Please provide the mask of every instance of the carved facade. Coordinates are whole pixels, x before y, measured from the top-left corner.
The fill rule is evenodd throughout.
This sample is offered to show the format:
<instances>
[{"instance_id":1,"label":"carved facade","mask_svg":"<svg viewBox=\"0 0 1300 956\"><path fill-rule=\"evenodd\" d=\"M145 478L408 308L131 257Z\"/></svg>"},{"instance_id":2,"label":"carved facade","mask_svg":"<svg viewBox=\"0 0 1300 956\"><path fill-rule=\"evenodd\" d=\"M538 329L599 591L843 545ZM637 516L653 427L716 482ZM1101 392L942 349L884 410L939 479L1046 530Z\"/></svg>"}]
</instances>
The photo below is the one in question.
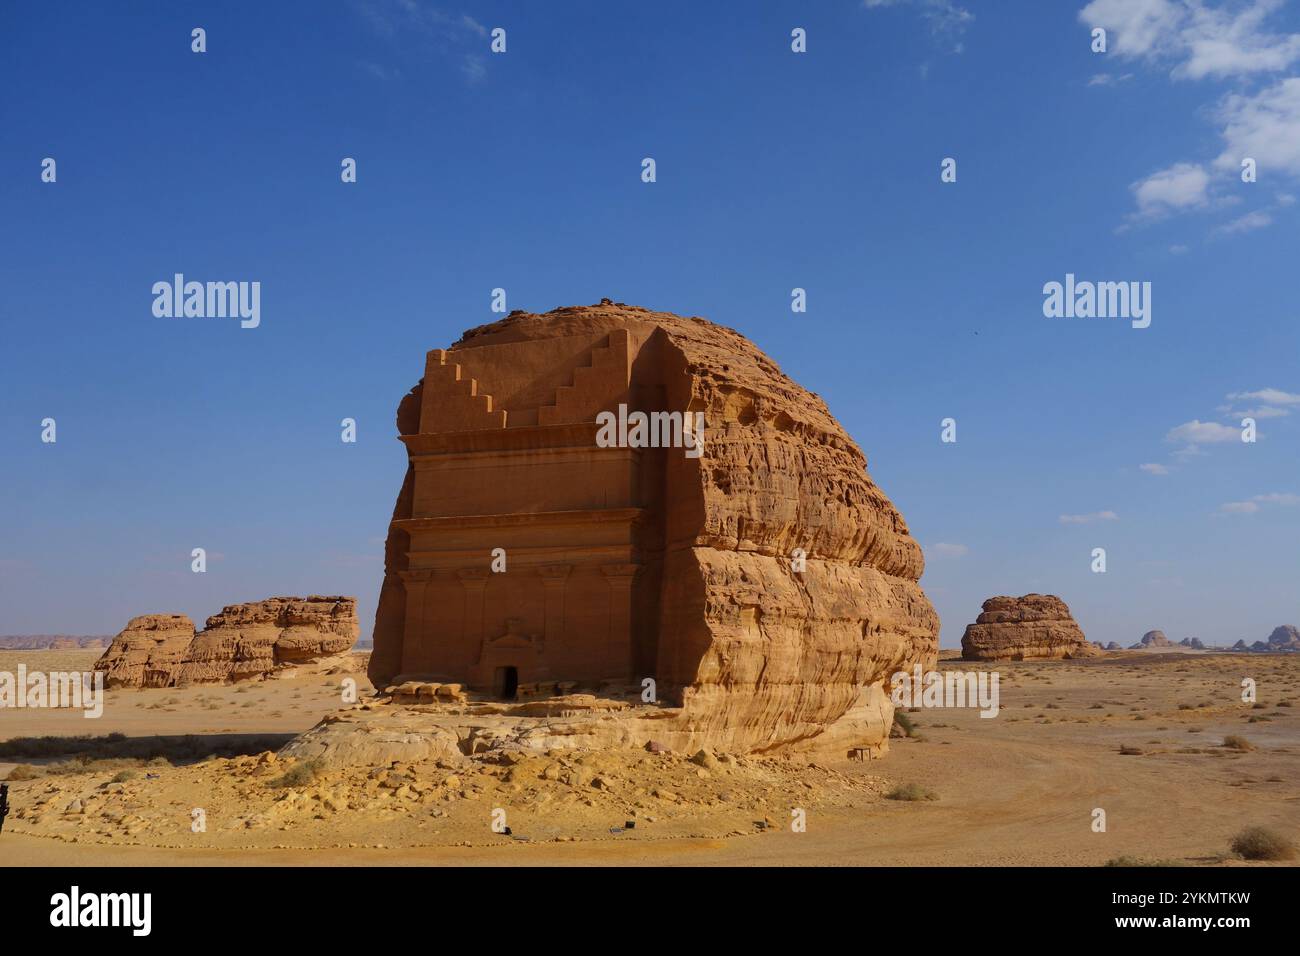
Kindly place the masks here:
<instances>
[{"instance_id":1,"label":"carved facade","mask_svg":"<svg viewBox=\"0 0 1300 956\"><path fill-rule=\"evenodd\" d=\"M424 378L398 406L398 430L410 458L389 531L369 675L380 689L401 678L465 684L473 691L510 699L585 689L622 691L652 678L662 707L653 731L683 745L754 750L817 741L849 746L884 746L893 712L882 687L890 674L936 658L938 619L918 583L924 561L901 516L867 474L865 457L818 397L792 381L744 336L710 322L606 302L540 314L518 313L468 332L451 349L428 352ZM597 416L622 406L631 412L704 415L703 448L602 447Z\"/></svg>"}]
</instances>

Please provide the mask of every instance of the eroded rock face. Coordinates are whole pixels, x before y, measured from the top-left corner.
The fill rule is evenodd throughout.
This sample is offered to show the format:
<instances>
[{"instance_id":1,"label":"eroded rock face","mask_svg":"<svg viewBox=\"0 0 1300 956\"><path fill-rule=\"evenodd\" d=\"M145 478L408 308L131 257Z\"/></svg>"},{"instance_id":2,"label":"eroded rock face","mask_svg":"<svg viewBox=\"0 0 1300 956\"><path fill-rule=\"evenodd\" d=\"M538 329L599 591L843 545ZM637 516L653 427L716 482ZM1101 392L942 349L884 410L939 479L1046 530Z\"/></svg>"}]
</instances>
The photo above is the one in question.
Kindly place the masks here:
<instances>
[{"instance_id":1,"label":"eroded rock face","mask_svg":"<svg viewBox=\"0 0 1300 956\"><path fill-rule=\"evenodd\" d=\"M868 746L885 741L893 711L879 686L896 670L933 665L937 652L938 617L918 584L924 561L900 514L866 474L866 458L819 398L797 385L742 335L710 322L606 302L596 306L519 314L468 332L451 349L429 352L425 377L400 404L397 424L411 459L390 528L369 676L378 688L400 675L463 683L473 691L507 696L570 684L618 692L652 679L658 699L679 710L663 730L681 745L751 751L802 745L816 739ZM704 426L702 449L600 447L598 417L621 407L632 413L701 413ZM506 554L506 570L492 568L488 555L497 547Z\"/></svg>"},{"instance_id":2,"label":"eroded rock face","mask_svg":"<svg viewBox=\"0 0 1300 956\"><path fill-rule=\"evenodd\" d=\"M273 597L263 601L229 606L207 619L205 629L196 634L191 620L183 615L149 615L133 619L96 664L94 669L105 671L107 686L161 687L203 683L220 683L261 678L280 668L342 653L351 647L359 632L355 598L338 596Z\"/></svg>"},{"instance_id":3,"label":"eroded rock face","mask_svg":"<svg viewBox=\"0 0 1300 956\"><path fill-rule=\"evenodd\" d=\"M969 660L1003 660L1070 659L1094 656L1101 652L1086 639L1064 601L1053 595L1028 594L1020 597L998 596L985 601L976 622L967 626L962 639L963 658Z\"/></svg>"},{"instance_id":4,"label":"eroded rock face","mask_svg":"<svg viewBox=\"0 0 1300 956\"><path fill-rule=\"evenodd\" d=\"M124 630L118 634L93 668L105 672L105 686L110 687L167 687L194 636L194 624L188 616L181 614L151 614L132 618Z\"/></svg>"},{"instance_id":5,"label":"eroded rock face","mask_svg":"<svg viewBox=\"0 0 1300 956\"><path fill-rule=\"evenodd\" d=\"M1164 633L1159 630L1153 630L1145 633L1139 642L1133 645L1130 649L1138 649L1154 647L1166 647L1173 646Z\"/></svg>"}]
</instances>

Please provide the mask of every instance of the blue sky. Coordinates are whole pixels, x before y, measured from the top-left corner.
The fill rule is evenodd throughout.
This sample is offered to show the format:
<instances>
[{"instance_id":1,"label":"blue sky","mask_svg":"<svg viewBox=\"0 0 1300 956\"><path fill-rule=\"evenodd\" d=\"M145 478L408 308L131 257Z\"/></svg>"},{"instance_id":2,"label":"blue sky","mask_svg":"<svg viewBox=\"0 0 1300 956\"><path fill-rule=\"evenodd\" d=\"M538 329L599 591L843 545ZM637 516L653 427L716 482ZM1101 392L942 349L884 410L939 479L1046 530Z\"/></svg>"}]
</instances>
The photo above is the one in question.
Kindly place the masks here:
<instances>
[{"instance_id":1,"label":"blue sky","mask_svg":"<svg viewBox=\"0 0 1300 956\"><path fill-rule=\"evenodd\" d=\"M9 3L0 8L0 450L0 632L115 633L134 614L180 610L200 620L228 603L290 593L355 593L368 634L381 577L383 536L405 465L392 421L397 401L422 373L424 353L491 319L490 290L505 287L510 307L539 311L603 298L705 317L742 331L827 404L867 453L872 475L902 511L930 560L923 584L943 618L942 644L954 647L986 596L1037 590L1062 595L1092 639L1131 643L1149 629L1216 642L1263 639L1275 625L1300 621L1300 307L1295 298L1300 180L1300 5L1295 2L881 0L723 5L687 3L358 3L132 3ZM260 281L262 323L153 317L151 285L178 272L195 279ZM1043 285L1068 274L1096 281L1151 281L1153 323L1043 317ZM1239 441L1242 413L1258 414L1258 442ZM207 574L189 572L191 548L208 549ZM357 444L339 442L341 418L358 420ZM340 183L341 158L357 159L358 183ZM1241 183L1241 155L1257 159L1258 181ZM488 52L492 28L507 29L506 54ZM790 312L791 288L807 289L808 313ZM958 442L940 443L942 418L958 420ZM942 158L957 159L957 183L940 183ZM1107 574L1091 573L1092 548L1107 549ZM40 442L43 418L57 419L58 443ZM790 51L792 28L807 29L807 53ZM207 30L207 53L190 52L193 27ZM656 158L657 183L640 182L644 156ZM1090 50L1096 25L1108 29L1106 54ZM41 182L43 158L57 160L57 182Z\"/></svg>"}]
</instances>

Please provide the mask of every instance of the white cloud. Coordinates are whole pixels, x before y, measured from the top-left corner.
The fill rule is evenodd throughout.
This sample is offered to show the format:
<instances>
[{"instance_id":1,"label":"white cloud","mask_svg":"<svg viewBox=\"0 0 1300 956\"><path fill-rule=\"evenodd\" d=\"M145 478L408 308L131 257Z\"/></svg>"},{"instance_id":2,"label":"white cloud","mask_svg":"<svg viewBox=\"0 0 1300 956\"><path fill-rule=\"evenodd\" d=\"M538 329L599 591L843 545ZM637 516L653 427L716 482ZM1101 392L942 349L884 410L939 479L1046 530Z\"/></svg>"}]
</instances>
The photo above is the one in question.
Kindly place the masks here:
<instances>
[{"instance_id":1,"label":"white cloud","mask_svg":"<svg viewBox=\"0 0 1300 956\"><path fill-rule=\"evenodd\" d=\"M1104 27L1108 35L1108 50L1120 56L1139 57L1161 53L1170 49L1177 30L1186 15L1180 5L1166 0L1094 0L1079 12L1079 20L1090 27Z\"/></svg>"},{"instance_id":2,"label":"white cloud","mask_svg":"<svg viewBox=\"0 0 1300 956\"><path fill-rule=\"evenodd\" d=\"M1073 515L1063 514L1059 516L1059 521L1063 524L1086 524L1101 521L1110 521L1117 520L1118 516L1114 511L1103 511L1085 514L1075 514Z\"/></svg>"},{"instance_id":3,"label":"white cloud","mask_svg":"<svg viewBox=\"0 0 1300 956\"><path fill-rule=\"evenodd\" d=\"M1201 165L1190 163L1178 163L1131 185L1138 207L1137 217L1144 219L1157 219L1174 212L1205 205L1208 199L1207 192L1210 180L1208 172Z\"/></svg>"},{"instance_id":4,"label":"white cloud","mask_svg":"<svg viewBox=\"0 0 1300 956\"><path fill-rule=\"evenodd\" d=\"M1180 161L1133 185L1138 210L1128 220L1142 222L1209 205L1229 205L1243 158L1253 158L1262 172L1300 177L1300 77L1274 78L1300 61L1300 32L1278 32L1270 24L1286 0L1227 0L1215 4L1207 0L1092 0L1078 14L1080 22L1107 29L1109 55L1168 67L1174 80L1248 80L1256 77L1270 85L1254 90L1239 89L1226 96L1209 112L1221 126L1222 147L1210 163ZM1242 216L1214 230L1219 235L1241 235L1272 224L1272 212L1262 210ZM1095 75L1088 85L1108 85L1109 72ZM1289 206L1289 194L1279 195L1277 209Z\"/></svg>"},{"instance_id":5,"label":"white cloud","mask_svg":"<svg viewBox=\"0 0 1300 956\"><path fill-rule=\"evenodd\" d=\"M1300 405L1300 394L1289 393L1275 388L1266 388L1256 391L1231 393L1226 397L1231 400L1241 400L1256 401L1274 405Z\"/></svg>"},{"instance_id":6,"label":"white cloud","mask_svg":"<svg viewBox=\"0 0 1300 956\"><path fill-rule=\"evenodd\" d=\"M1246 214L1219 227L1215 231L1220 234L1231 235L1245 233L1270 226L1273 222L1273 218L1268 212L1256 210Z\"/></svg>"},{"instance_id":7,"label":"white cloud","mask_svg":"<svg viewBox=\"0 0 1300 956\"><path fill-rule=\"evenodd\" d=\"M1139 466L1140 470L1148 474L1158 476L1169 475L1169 470L1166 466L1156 463L1146 463Z\"/></svg>"},{"instance_id":8,"label":"white cloud","mask_svg":"<svg viewBox=\"0 0 1300 956\"><path fill-rule=\"evenodd\" d=\"M1089 87L1104 86L1114 86L1132 79L1134 74L1130 73L1119 75L1108 73L1098 73L1090 77L1087 84Z\"/></svg>"},{"instance_id":9,"label":"white cloud","mask_svg":"<svg viewBox=\"0 0 1300 956\"><path fill-rule=\"evenodd\" d=\"M1173 71L1176 78L1232 77L1261 72L1275 72L1285 69L1300 56L1300 34L1272 34L1265 27L1263 21L1282 5L1282 0L1258 0L1231 13L1225 8L1211 8L1198 1L1188 5L1188 16L1180 38L1187 51L1186 60Z\"/></svg>"},{"instance_id":10,"label":"white cloud","mask_svg":"<svg viewBox=\"0 0 1300 956\"><path fill-rule=\"evenodd\" d=\"M932 545L927 549L927 553L936 557L950 557L957 558L965 556L970 550L967 546L960 544L940 542Z\"/></svg>"},{"instance_id":11,"label":"white cloud","mask_svg":"<svg viewBox=\"0 0 1300 956\"><path fill-rule=\"evenodd\" d=\"M1280 81L1252 95L1234 94L1228 96L1219 104L1215 115L1224 125L1222 133L1225 148L1215 161L1216 167L1234 172L1240 169L1243 158L1255 158L1261 173L1280 172L1293 176L1300 176L1300 78L1292 77Z\"/></svg>"},{"instance_id":12,"label":"white cloud","mask_svg":"<svg viewBox=\"0 0 1300 956\"><path fill-rule=\"evenodd\" d=\"M1109 54L1173 65L1171 75L1176 79L1226 78L1281 71L1300 58L1300 34L1271 32L1265 21L1282 6L1283 0L1267 0L1211 6L1202 0L1093 0L1079 12L1079 20L1089 26L1107 29Z\"/></svg>"},{"instance_id":13,"label":"white cloud","mask_svg":"<svg viewBox=\"0 0 1300 956\"><path fill-rule=\"evenodd\" d=\"M1251 501L1243 501L1241 502L1229 502L1220 506L1220 510L1225 513L1253 514L1259 510L1258 504Z\"/></svg>"},{"instance_id":14,"label":"white cloud","mask_svg":"<svg viewBox=\"0 0 1300 956\"><path fill-rule=\"evenodd\" d=\"M1240 440L1240 433L1238 429L1212 422L1203 422L1194 419L1170 430L1166 435L1166 441L1194 446L1202 444L1226 442Z\"/></svg>"},{"instance_id":15,"label":"white cloud","mask_svg":"<svg viewBox=\"0 0 1300 956\"><path fill-rule=\"evenodd\" d=\"M1290 409L1274 406L1261 406L1256 408L1228 412L1228 416L1238 420L1245 417L1250 417L1262 419L1286 417L1290 415Z\"/></svg>"},{"instance_id":16,"label":"white cloud","mask_svg":"<svg viewBox=\"0 0 1300 956\"><path fill-rule=\"evenodd\" d=\"M1264 505L1294 506L1300 503L1300 495L1291 493L1270 493L1256 495L1247 500L1226 503L1220 506L1220 511L1229 514L1254 514L1259 512Z\"/></svg>"}]
</instances>

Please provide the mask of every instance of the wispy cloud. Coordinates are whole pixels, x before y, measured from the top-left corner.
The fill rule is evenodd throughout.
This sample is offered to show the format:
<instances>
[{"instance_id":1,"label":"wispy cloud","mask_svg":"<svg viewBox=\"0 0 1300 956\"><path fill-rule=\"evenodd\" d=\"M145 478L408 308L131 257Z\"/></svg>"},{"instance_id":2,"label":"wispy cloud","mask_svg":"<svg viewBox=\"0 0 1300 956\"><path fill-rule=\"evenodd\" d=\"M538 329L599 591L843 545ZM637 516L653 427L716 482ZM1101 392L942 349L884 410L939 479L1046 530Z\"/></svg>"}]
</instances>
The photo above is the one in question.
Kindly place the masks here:
<instances>
[{"instance_id":1,"label":"wispy cloud","mask_svg":"<svg viewBox=\"0 0 1300 956\"><path fill-rule=\"evenodd\" d=\"M869 9L907 6L916 8L929 25L932 33L936 38L949 45L952 53L961 53L964 49L964 34L976 17L972 13L952 0L863 0L863 5Z\"/></svg>"},{"instance_id":2,"label":"wispy cloud","mask_svg":"<svg viewBox=\"0 0 1300 956\"><path fill-rule=\"evenodd\" d=\"M1272 32L1267 21L1283 4L1283 0L1259 0L1211 5L1203 0L1093 0L1079 12L1079 19L1090 27L1103 27L1108 31L1108 51L1117 57L1146 61L1154 65L1169 67L1173 78L1191 80L1240 77L1260 73L1277 73L1300 59L1300 34Z\"/></svg>"},{"instance_id":3,"label":"wispy cloud","mask_svg":"<svg viewBox=\"0 0 1300 956\"><path fill-rule=\"evenodd\" d=\"M1208 189L1210 182L1210 175L1201 165L1189 163L1179 163L1154 173L1130 185L1138 208L1133 218L1139 220L1154 220L1162 218L1172 213L1205 206L1209 200Z\"/></svg>"},{"instance_id":4,"label":"wispy cloud","mask_svg":"<svg viewBox=\"0 0 1300 956\"><path fill-rule=\"evenodd\" d=\"M1221 406L1220 410L1225 417L1238 421L1243 418L1248 417L1261 419L1289 417L1293 406L1300 406L1300 395L1273 388L1266 388L1254 391L1230 393L1227 398L1232 404ZM1239 403L1244 403L1255 403L1248 407L1240 407Z\"/></svg>"},{"instance_id":5,"label":"wispy cloud","mask_svg":"<svg viewBox=\"0 0 1300 956\"><path fill-rule=\"evenodd\" d=\"M1272 215L1265 211L1259 210L1248 213L1215 229L1215 233L1225 235L1232 235L1244 233L1267 227L1273 223Z\"/></svg>"},{"instance_id":6,"label":"wispy cloud","mask_svg":"<svg viewBox=\"0 0 1300 956\"><path fill-rule=\"evenodd\" d=\"M939 542L926 547L926 553L931 556L945 558L959 558L964 556L969 553L969 548L963 544Z\"/></svg>"},{"instance_id":7,"label":"wispy cloud","mask_svg":"<svg viewBox=\"0 0 1300 956\"><path fill-rule=\"evenodd\" d=\"M1228 394L1227 398L1231 400L1257 401L1273 405L1300 405L1300 394L1291 393L1275 388L1266 388L1249 392L1237 392Z\"/></svg>"},{"instance_id":8,"label":"wispy cloud","mask_svg":"<svg viewBox=\"0 0 1300 956\"><path fill-rule=\"evenodd\" d=\"M1171 214L1229 205L1243 159L1255 159L1258 168L1300 178L1300 77L1274 78L1300 61L1300 33L1278 31L1271 25L1284 0L1250 0L1212 4L1206 0L1093 0L1078 13L1080 22L1108 30L1108 56L1166 69L1174 81L1230 80L1237 83L1266 82L1262 89L1234 89L1206 112L1222 127L1220 153L1209 161L1180 161L1155 172L1131 186L1138 208L1120 229L1161 219ZM1216 236L1239 236L1272 224L1272 211L1258 209L1213 230Z\"/></svg>"},{"instance_id":9,"label":"wispy cloud","mask_svg":"<svg viewBox=\"0 0 1300 956\"><path fill-rule=\"evenodd\" d=\"M1111 510L1102 511L1084 514L1063 514L1059 516L1060 523L1068 525L1087 524L1103 521L1113 521L1118 519L1118 515Z\"/></svg>"},{"instance_id":10,"label":"wispy cloud","mask_svg":"<svg viewBox=\"0 0 1300 956\"><path fill-rule=\"evenodd\" d=\"M1134 74L1130 73L1119 75L1108 73L1099 73L1091 76L1088 81L1087 85L1091 87L1097 87L1114 86L1127 81L1133 78Z\"/></svg>"},{"instance_id":11,"label":"wispy cloud","mask_svg":"<svg viewBox=\"0 0 1300 956\"><path fill-rule=\"evenodd\" d=\"M1164 438L1168 442L1189 445L1197 445L1219 443L1239 440L1241 432L1237 429L1214 422L1205 422L1195 419L1170 429Z\"/></svg>"},{"instance_id":12,"label":"wispy cloud","mask_svg":"<svg viewBox=\"0 0 1300 956\"><path fill-rule=\"evenodd\" d=\"M1259 512L1263 507L1276 505L1286 507L1300 504L1300 495L1291 493L1271 493L1257 495L1245 500L1226 503L1220 506L1220 512L1227 514L1254 514Z\"/></svg>"},{"instance_id":13,"label":"wispy cloud","mask_svg":"<svg viewBox=\"0 0 1300 956\"><path fill-rule=\"evenodd\" d=\"M422 0L354 0L353 7L374 33L395 44L407 42L412 38L426 50L431 49L444 60L454 64L467 82L476 83L486 77L485 41L489 34L488 28L468 14L448 12ZM397 75L398 70L388 65L363 60L361 66L382 80Z\"/></svg>"},{"instance_id":14,"label":"wispy cloud","mask_svg":"<svg viewBox=\"0 0 1300 956\"><path fill-rule=\"evenodd\" d=\"M1169 474L1169 467L1158 463L1146 463L1139 465L1140 470L1147 474L1155 476L1163 476Z\"/></svg>"}]
</instances>

